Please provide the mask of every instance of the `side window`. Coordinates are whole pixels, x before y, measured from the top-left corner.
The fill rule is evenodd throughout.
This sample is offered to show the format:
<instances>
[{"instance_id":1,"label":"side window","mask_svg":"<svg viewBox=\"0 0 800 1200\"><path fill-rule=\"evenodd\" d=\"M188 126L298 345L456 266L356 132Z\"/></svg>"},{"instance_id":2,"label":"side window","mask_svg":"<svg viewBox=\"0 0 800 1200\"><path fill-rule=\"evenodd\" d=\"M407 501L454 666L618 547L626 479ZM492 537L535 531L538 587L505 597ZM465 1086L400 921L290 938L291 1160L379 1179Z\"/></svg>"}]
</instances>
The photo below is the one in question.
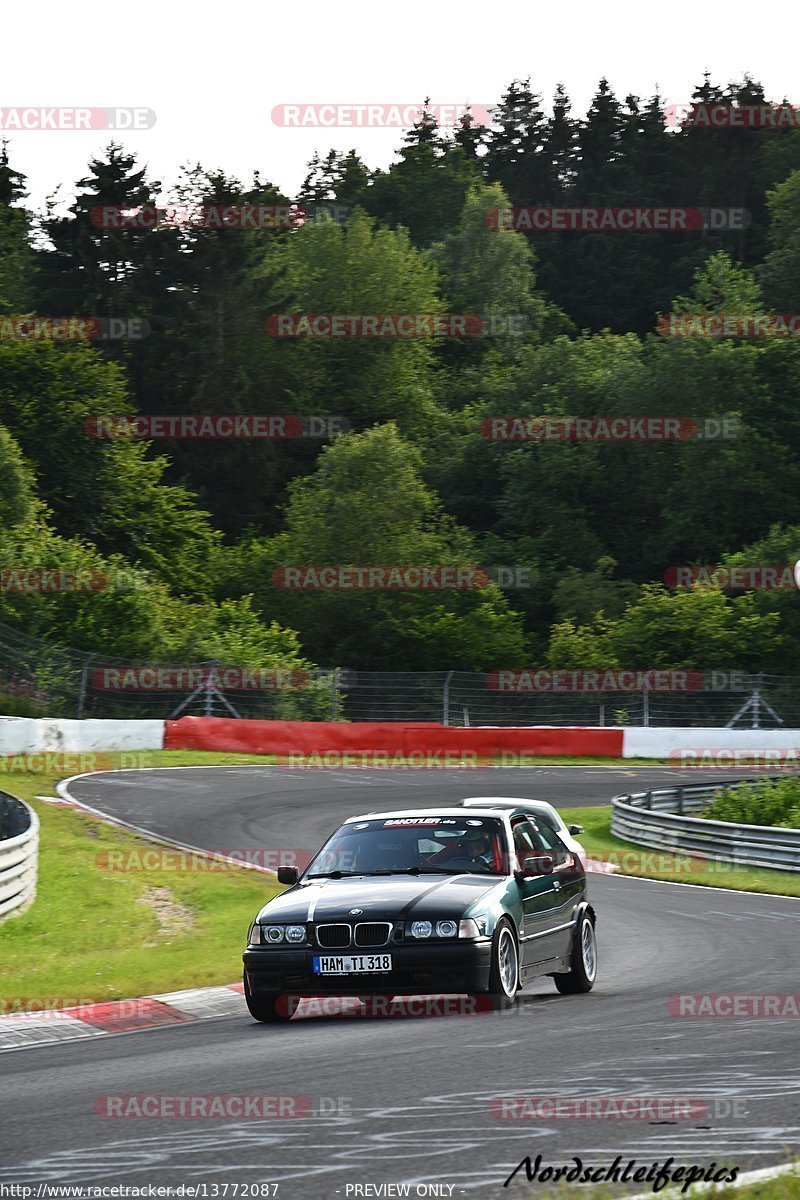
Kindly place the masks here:
<instances>
[{"instance_id":1,"label":"side window","mask_svg":"<svg viewBox=\"0 0 800 1200\"><path fill-rule=\"evenodd\" d=\"M549 853L553 858L556 867L563 865L567 862L569 856L566 848L554 830L548 825L542 823L538 825L539 832L539 836L543 844L545 853Z\"/></svg>"},{"instance_id":2,"label":"side window","mask_svg":"<svg viewBox=\"0 0 800 1200\"><path fill-rule=\"evenodd\" d=\"M521 869L525 858L539 855L546 848L540 836L528 820L522 819L514 824L513 829L514 845L518 868Z\"/></svg>"}]
</instances>

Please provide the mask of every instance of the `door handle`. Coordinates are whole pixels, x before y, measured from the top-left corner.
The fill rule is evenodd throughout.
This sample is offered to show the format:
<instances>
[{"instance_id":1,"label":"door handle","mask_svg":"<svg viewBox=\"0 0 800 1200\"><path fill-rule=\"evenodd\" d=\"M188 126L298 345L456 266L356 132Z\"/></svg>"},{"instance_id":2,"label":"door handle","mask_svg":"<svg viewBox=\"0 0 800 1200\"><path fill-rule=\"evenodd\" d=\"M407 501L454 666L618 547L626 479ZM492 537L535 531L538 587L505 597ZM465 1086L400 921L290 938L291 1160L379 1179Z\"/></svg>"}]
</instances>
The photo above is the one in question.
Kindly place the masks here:
<instances>
[{"instance_id":1,"label":"door handle","mask_svg":"<svg viewBox=\"0 0 800 1200\"><path fill-rule=\"evenodd\" d=\"M553 889L556 891L560 890L561 886L561 885L560 881L556 879L557 880L553 880Z\"/></svg>"}]
</instances>

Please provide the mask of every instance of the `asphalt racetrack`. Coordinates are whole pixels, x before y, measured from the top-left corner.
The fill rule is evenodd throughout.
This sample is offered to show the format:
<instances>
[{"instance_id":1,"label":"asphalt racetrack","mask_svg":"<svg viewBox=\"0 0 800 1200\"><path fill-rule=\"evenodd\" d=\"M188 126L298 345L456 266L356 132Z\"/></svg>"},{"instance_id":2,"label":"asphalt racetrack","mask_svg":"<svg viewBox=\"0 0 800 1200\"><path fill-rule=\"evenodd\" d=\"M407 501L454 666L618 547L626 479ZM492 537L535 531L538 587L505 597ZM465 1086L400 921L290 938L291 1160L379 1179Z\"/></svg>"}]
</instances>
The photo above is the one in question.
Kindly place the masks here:
<instances>
[{"instance_id":1,"label":"asphalt racetrack","mask_svg":"<svg viewBox=\"0 0 800 1200\"><path fill-rule=\"evenodd\" d=\"M594 992L584 996L560 996L548 978L532 984L509 1013L472 1016L297 1017L286 1026L261 1026L242 1015L1 1054L3 1119L0 1125L0 1183L206 1185L205 1196L224 1196L223 1184L276 1184L279 1200L391 1195L379 1185L409 1184L409 1195L482 1196L548 1195L546 1185L527 1185L522 1170L507 1188L501 1186L524 1156L542 1154L542 1165L610 1165L617 1154L646 1166L672 1157L675 1165L762 1167L776 1165L800 1153L800 1020L774 1017L679 1017L667 1005L676 994L796 994L800 977L799 901L593 874L589 886L598 917L600 972ZM243 766L100 774L72 781L71 794L83 803L155 834L212 850L252 846L314 850L341 818L359 812L414 805L450 804L467 795L533 795L563 808L608 803L612 795L675 781L671 768L563 767L436 771L312 770ZM313 1113L288 1119L112 1119L95 1115L95 1103L102 1094L192 1095L264 1093L310 1097ZM521 1095L544 1097L637 1096L702 1100L706 1112L684 1120L571 1118L497 1119L491 1101Z\"/></svg>"}]
</instances>

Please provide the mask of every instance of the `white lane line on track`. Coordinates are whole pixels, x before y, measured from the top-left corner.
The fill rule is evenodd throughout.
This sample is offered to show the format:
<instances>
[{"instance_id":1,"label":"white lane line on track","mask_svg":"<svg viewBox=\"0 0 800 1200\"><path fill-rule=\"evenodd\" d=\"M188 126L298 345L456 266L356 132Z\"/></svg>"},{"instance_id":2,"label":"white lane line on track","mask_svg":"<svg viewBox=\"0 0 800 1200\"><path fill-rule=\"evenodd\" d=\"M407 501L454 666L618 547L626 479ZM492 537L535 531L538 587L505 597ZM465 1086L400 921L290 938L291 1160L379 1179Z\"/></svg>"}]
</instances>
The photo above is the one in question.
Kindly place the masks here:
<instances>
[{"instance_id":1,"label":"white lane line on track","mask_svg":"<svg viewBox=\"0 0 800 1200\"><path fill-rule=\"evenodd\" d=\"M112 772L89 772L82 775L73 776L56 784L56 789L61 797L71 806L104 821L133 832L156 844L197 854L202 857L225 862L272 876L277 876L277 871L251 863L244 863L239 860L161 835L116 817L111 816L78 800L69 792L68 785L77 780L91 775L111 773Z\"/></svg>"},{"instance_id":2,"label":"white lane line on track","mask_svg":"<svg viewBox=\"0 0 800 1200\"><path fill-rule=\"evenodd\" d=\"M743 889L724 888L713 885L662 880L653 880L637 875L628 875L620 873L614 873L611 877L617 880L635 881L658 885L700 889L707 893L725 893L749 897L753 899L788 899L800 904L800 897L776 893L764 893L754 892ZM727 917L731 914L723 914Z\"/></svg>"}]
</instances>

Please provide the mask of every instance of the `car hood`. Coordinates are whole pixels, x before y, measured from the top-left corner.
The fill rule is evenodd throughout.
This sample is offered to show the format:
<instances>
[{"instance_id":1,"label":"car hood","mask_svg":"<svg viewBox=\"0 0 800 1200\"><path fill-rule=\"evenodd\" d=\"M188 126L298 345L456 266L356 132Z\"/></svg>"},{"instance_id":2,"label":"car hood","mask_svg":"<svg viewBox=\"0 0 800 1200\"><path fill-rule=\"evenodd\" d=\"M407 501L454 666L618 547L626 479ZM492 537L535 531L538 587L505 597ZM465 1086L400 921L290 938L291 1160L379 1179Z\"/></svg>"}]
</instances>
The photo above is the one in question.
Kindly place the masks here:
<instances>
[{"instance_id":1,"label":"car hood","mask_svg":"<svg viewBox=\"0 0 800 1200\"><path fill-rule=\"evenodd\" d=\"M459 917L471 906L498 887L505 889L506 877L473 875L443 876L430 875L417 878L401 876L327 879L296 885L263 907L258 916L258 921L324 922L350 919L350 909L359 908L363 912L356 915L361 921Z\"/></svg>"}]
</instances>

